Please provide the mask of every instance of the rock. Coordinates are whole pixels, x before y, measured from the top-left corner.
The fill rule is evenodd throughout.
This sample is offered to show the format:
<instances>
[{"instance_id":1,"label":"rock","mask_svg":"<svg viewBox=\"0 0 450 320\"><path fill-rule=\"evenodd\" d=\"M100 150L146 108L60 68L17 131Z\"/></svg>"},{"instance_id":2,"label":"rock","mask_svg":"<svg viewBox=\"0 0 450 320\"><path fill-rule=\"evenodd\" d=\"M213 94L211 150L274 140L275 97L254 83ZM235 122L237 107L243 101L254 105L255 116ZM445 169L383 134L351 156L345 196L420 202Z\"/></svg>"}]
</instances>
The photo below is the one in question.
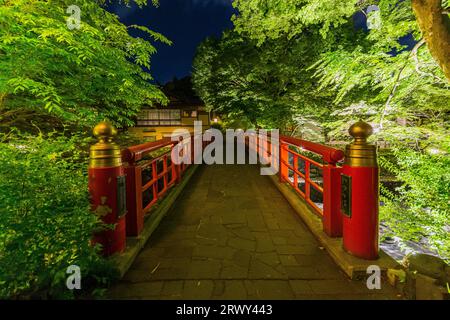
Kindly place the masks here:
<instances>
[{"instance_id":1,"label":"rock","mask_svg":"<svg viewBox=\"0 0 450 320\"><path fill-rule=\"evenodd\" d=\"M445 268L445 282L449 283L450 286L450 267L448 264Z\"/></svg>"},{"instance_id":2,"label":"rock","mask_svg":"<svg viewBox=\"0 0 450 320\"><path fill-rule=\"evenodd\" d=\"M406 270L406 279L405 283L403 287L403 293L406 299L411 300L416 300L416 273L411 272L408 270Z\"/></svg>"},{"instance_id":3,"label":"rock","mask_svg":"<svg viewBox=\"0 0 450 320\"><path fill-rule=\"evenodd\" d=\"M408 270L412 272L416 271L421 274L431 277L435 279L442 279L445 273L446 263L441 259L437 257L431 255L423 254L415 254L413 255L409 255L405 257L403 263Z\"/></svg>"},{"instance_id":4,"label":"rock","mask_svg":"<svg viewBox=\"0 0 450 320\"><path fill-rule=\"evenodd\" d=\"M447 293L445 288L438 285L436 279L420 274L416 274L416 300L442 300L446 299L446 293Z\"/></svg>"}]
</instances>

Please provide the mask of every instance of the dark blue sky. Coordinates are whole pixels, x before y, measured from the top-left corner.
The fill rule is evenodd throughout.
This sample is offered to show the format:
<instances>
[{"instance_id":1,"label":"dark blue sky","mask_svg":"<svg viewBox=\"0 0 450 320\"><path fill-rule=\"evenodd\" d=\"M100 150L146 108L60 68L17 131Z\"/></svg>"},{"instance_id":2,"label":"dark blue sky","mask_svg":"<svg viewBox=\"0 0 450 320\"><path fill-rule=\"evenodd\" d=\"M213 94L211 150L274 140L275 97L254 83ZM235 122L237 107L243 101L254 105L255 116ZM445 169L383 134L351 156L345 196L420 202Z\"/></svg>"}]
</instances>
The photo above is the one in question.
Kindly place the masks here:
<instances>
[{"instance_id":1,"label":"dark blue sky","mask_svg":"<svg viewBox=\"0 0 450 320\"><path fill-rule=\"evenodd\" d=\"M111 5L109 11L116 13L126 25L137 24L146 26L153 30L161 33L172 41L174 45L155 44L159 52L153 56L151 73L157 81L163 84L171 80L175 77L180 78L190 74L193 60L197 46L208 36L220 36L223 31L233 26L230 20L233 13L232 0L160 0L160 5L157 9L150 4L146 7L140 9L134 5L129 8L123 5Z\"/></svg>"}]
</instances>

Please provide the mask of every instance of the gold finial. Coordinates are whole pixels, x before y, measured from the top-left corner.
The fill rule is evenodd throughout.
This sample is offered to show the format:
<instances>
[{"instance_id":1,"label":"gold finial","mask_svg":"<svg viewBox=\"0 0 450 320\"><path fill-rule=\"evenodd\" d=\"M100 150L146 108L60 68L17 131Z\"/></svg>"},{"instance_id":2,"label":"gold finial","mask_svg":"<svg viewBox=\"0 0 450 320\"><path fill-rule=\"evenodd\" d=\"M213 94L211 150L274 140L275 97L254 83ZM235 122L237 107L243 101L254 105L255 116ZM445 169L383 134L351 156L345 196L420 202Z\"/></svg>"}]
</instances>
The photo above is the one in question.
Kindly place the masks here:
<instances>
[{"instance_id":1,"label":"gold finial","mask_svg":"<svg viewBox=\"0 0 450 320\"><path fill-rule=\"evenodd\" d=\"M349 134L355 139L354 142L346 146L346 153L345 160L344 164L354 167L377 167L377 157L376 148L374 145L367 142L367 138L373 134L373 129L371 125L361 120L351 126L349 130Z\"/></svg>"},{"instance_id":2,"label":"gold finial","mask_svg":"<svg viewBox=\"0 0 450 320\"><path fill-rule=\"evenodd\" d=\"M97 124L93 130L94 136L98 139L97 143L91 146L90 151L90 167L93 168L114 167L121 166L121 155L119 146L113 141L118 132L116 128L109 122L104 121Z\"/></svg>"},{"instance_id":3,"label":"gold finial","mask_svg":"<svg viewBox=\"0 0 450 320\"><path fill-rule=\"evenodd\" d=\"M367 138L373 134L373 129L371 125L361 120L351 126L349 130L349 134L355 139L355 143L365 143L367 142Z\"/></svg>"},{"instance_id":4,"label":"gold finial","mask_svg":"<svg viewBox=\"0 0 450 320\"><path fill-rule=\"evenodd\" d=\"M113 138L117 135L117 130L111 123L104 121L96 125L93 131L94 136L101 142L105 143L106 142L112 142Z\"/></svg>"}]
</instances>

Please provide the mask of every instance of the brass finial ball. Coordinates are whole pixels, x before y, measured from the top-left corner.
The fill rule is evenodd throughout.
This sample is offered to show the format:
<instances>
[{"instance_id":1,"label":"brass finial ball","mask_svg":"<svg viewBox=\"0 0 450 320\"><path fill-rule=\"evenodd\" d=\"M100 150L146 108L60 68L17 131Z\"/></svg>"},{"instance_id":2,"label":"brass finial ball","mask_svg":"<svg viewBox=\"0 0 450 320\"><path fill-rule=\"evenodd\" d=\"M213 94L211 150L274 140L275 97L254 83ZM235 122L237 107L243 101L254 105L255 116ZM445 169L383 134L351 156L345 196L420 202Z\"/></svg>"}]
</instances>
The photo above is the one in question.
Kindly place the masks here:
<instances>
[{"instance_id":1,"label":"brass finial ball","mask_svg":"<svg viewBox=\"0 0 450 320\"><path fill-rule=\"evenodd\" d=\"M94 136L101 140L110 140L117 135L117 130L111 123L104 121L96 125L93 131Z\"/></svg>"},{"instance_id":2,"label":"brass finial ball","mask_svg":"<svg viewBox=\"0 0 450 320\"><path fill-rule=\"evenodd\" d=\"M354 138L357 140L365 140L370 136L373 134L373 129L371 125L361 120L351 126L349 130L349 134Z\"/></svg>"}]
</instances>

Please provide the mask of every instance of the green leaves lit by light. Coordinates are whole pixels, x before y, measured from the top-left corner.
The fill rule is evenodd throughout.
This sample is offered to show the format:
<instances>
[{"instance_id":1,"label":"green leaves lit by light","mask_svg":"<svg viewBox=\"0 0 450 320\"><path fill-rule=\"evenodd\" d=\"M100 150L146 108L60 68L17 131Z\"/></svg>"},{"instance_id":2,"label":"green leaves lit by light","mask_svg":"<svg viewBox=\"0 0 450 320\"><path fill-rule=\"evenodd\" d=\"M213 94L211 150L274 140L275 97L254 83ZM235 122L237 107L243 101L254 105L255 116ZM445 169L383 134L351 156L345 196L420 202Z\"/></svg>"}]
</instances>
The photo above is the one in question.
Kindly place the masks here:
<instances>
[{"instance_id":1,"label":"green leaves lit by light","mask_svg":"<svg viewBox=\"0 0 450 320\"><path fill-rule=\"evenodd\" d=\"M66 10L74 1L64 0L58 1L58 5L41 0L19 1L4 1L0 8L0 114L3 126L8 126L31 114L53 118L63 122L91 125L105 118L109 118L119 127L133 124L132 120L142 105L150 105L156 102L167 102L166 98L158 88L150 83L151 77L143 68L151 68L151 56L157 52L152 43L143 39L130 36L129 29L136 29L148 35L153 41L171 44L164 36L145 27L135 25L128 27L120 23L117 16L106 11L101 5L106 1L82 0L75 2L81 10L81 28L72 30L67 27L66 20L68 16ZM147 1L134 1L141 6L146 5Z\"/></svg>"}]
</instances>

